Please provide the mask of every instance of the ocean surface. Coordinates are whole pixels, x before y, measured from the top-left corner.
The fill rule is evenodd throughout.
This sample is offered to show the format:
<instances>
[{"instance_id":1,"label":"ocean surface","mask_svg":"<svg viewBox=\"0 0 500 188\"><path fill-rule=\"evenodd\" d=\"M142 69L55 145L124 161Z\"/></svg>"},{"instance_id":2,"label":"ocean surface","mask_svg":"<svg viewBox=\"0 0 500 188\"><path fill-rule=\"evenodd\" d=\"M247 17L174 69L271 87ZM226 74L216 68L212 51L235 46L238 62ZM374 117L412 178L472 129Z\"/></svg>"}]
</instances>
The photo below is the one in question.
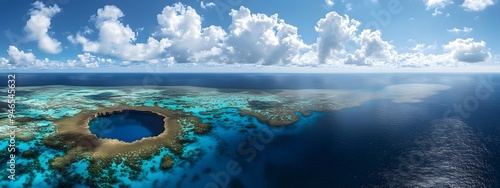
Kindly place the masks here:
<instances>
[{"instance_id":1,"label":"ocean surface","mask_svg":"<svg viewBox=\"0 0 500 188\"><path fill-rule=\"evenodd\" d=\"M165 173L150 175L169 180L155 185L171 187L500 187L500 75L496 74L225 74L116 74L109 73L90 74L48 74L25 73L16 75L17 87L52 85L77 86L190 86L240 90L249 89L257 90L300 89L342 89L366 91L379 90L389 85L400 84L440 84L450 86L450 90L442 91L419 102L411 103L396 103L390 100L371 100L360 106L334 111L314 112L309 116L300 116L299 122L283 127L272 127L250 116L240 116L237 109L229 108L219 110L232 122L212 121L213 129L207 134L198 136L197 142L186 145L185 151L197 151L200 157L190 162L190 168L179 166ZM242 131L237 122L252 122L257 127L248 133ZM262 139L253 147L240 147L252 139L252 135ZM228 168L235 164L239 167L233 174ZM140 185L129 183L133 187Z\"/></svg>"}]
</instances>

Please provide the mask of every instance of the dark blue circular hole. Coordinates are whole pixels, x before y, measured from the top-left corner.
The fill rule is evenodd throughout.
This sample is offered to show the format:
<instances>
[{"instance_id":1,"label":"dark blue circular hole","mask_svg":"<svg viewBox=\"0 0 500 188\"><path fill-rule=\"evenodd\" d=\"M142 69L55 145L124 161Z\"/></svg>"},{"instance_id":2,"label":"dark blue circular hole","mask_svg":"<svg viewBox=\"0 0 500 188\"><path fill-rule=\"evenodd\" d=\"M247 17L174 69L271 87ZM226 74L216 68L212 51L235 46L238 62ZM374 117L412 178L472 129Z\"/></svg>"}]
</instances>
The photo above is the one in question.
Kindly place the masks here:
<instances>
[{"instance_id":1,"label":"dark blue circular hole","mask_svg":"<svg viewBox=\"0 0 500 188\"><path fill-rule=\"evenodd\" d=\"M107 115L99 116L93 119L89 123L89 128L91 132L100 138L117 139L126 142L133 142L140 139L147 137L156 136L160 134L165 131L164 122L164 117L152 112L132 110L125 110L123 111L118 111Z\"/></svg>"}]
</instances>

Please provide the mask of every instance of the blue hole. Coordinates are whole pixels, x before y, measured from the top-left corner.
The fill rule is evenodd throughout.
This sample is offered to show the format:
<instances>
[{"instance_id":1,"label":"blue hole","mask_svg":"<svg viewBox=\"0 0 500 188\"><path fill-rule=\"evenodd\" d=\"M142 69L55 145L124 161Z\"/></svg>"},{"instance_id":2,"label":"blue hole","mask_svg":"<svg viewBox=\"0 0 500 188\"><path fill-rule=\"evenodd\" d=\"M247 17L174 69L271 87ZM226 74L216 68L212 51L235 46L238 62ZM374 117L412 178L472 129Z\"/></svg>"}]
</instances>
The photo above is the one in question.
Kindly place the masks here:
<instances>
[{"instance_id":1,"label":"blue hole","mask_svg":"<svg viewBox=\"0 0 500 188\"><path fill-rule=\"evenodd\" d=\"M89 122L89 127L90 131L98 137L101 138L117 139L126 142L133 142L140 139L147 137L156 136L160 134L165 131L164 124L164 117L159 115L152 112L141 111L131 110L125 110L120 112L115 112L111 114L107 115L100 116L93 119Z\"/></svg>"}]
</instances>

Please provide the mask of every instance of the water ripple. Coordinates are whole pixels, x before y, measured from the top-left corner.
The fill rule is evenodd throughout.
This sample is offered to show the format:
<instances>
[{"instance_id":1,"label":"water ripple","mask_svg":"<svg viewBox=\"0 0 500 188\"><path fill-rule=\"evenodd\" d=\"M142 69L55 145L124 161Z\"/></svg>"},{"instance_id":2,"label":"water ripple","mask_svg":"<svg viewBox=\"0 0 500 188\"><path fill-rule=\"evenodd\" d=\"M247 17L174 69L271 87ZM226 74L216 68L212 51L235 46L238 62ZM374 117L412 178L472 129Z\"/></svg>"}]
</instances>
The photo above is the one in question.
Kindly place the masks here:
<instances>
[{"instance_id":1,"label":"water ripple","mask_svg":"<svg viewBox=\"0 0 500 188\"><path fill-rule=\"evenodd\" d=\"M480 135L462 121L454 119L441 119L433 121L430 129L422 136L415 140L415 146L408 149L395 161L399 162L393 166L397 167L388 171L385 175L389 187L488 187L492 182L486 177L493 172L493 168L487 163L487 157L490 153L481 141Z\"/></svg>"}]
</instances>

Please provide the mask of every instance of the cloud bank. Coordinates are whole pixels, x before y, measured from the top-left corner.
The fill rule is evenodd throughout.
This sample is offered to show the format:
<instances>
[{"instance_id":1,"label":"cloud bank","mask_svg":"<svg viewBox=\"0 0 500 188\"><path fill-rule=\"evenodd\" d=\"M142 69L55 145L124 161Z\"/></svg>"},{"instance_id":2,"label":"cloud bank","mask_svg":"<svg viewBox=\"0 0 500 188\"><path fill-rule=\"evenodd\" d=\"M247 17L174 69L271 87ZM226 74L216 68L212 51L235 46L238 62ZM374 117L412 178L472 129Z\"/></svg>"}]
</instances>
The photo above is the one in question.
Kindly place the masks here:
<instances>
[{"instance_id":1,"label":"cloud bank","mask_svg":"<svg viewBox=\"0 0 500 188\"><path fill-rule=\"evenodd\" d=\"M314 29L318 35L314 43L308 45L302 40L297 27L289 24L277 14L270 15L255 13L243 6L230 11L231 22L227 29L213 25L202 27L203 17L193 8L180 3L176 3L170 6L166 6L156 15L157 30L149 34L147 42L137 42L138 33L126 23L125 13L119 8L113 5L107 5L97 10L90 20L94 28L85 27L82 31L67 35L67 41L83 51L76 58L62 62L36 59L33 53L20 50L14 46L9 47L8 58L0 58L0 65L11 68L34 67L69 67L98 68L105 64L117 64L124 66L142 64L146 66L153 64L166 66L176 64L256 65L267 66L338 66L414 67L451 66L464 65L469 63L488 62L492 56L484 41L477 42L472 38L458 38L442 46L442 54L426 54L423 49L437 48L436 45L417 44L412 50L414 52L398 53L396 46L383 39L383 32L379 30L359 30L361 22L351 18L347 15L341 15L334 11L328 13L322 18L318 20ZM49 7L40 2L35 2L29 13L30 17L25 28L28 40L38 41L41 51L54 54L61 52L61 43L47 34L50 27L50 19L62 10L56 5ZM425 0L426 9L440 10L453 3L449 0ZM466 1L462 6L472 10L480 10L492 4L487 0L470 2ZM454 33L470 33L472 28L465 27L462 29L454 28L447 31ZM206 8L215 7L214 3L201 3Z\"/></svg>"},{"instance_id":2,"label":"cloud bank","mask_svg":"<svg viewBox=\"0 0 500 188\"><path fill-rule=\"evenodd\" d=\"M468 63L472 63L483 62L491 57L491 53L486 48L486 44L484 41L476 42L473 41L473 38L464 39L459 38L454 41L450 42L443 47L446 51L450 52L451 57L457 61L465 62Z\"/></svg>"},{"instance_id":3,"label":"cloud bank","mask_svg":"<svg viewBox=\"0 0 500 188\"><path fill-rule=\"evenodd\" d=\"M98 39L94 41L89 40L86 37L79 33L75 36L72 35L68 36L68 40L74 44L81 44L83 52L89 52L112 56L125 61L147 61L155 58L164 52L165 48L171 45L167 39L157 40L151 37L147 41L147 43L135 43L137 34L127 25L123 24L120 19L125 16L121 10L115 6L108 5L103 8L98 9L97 14L92 17L92 21L95 21L95 26L98 31Z\"/></svg>"}]
</instances>

